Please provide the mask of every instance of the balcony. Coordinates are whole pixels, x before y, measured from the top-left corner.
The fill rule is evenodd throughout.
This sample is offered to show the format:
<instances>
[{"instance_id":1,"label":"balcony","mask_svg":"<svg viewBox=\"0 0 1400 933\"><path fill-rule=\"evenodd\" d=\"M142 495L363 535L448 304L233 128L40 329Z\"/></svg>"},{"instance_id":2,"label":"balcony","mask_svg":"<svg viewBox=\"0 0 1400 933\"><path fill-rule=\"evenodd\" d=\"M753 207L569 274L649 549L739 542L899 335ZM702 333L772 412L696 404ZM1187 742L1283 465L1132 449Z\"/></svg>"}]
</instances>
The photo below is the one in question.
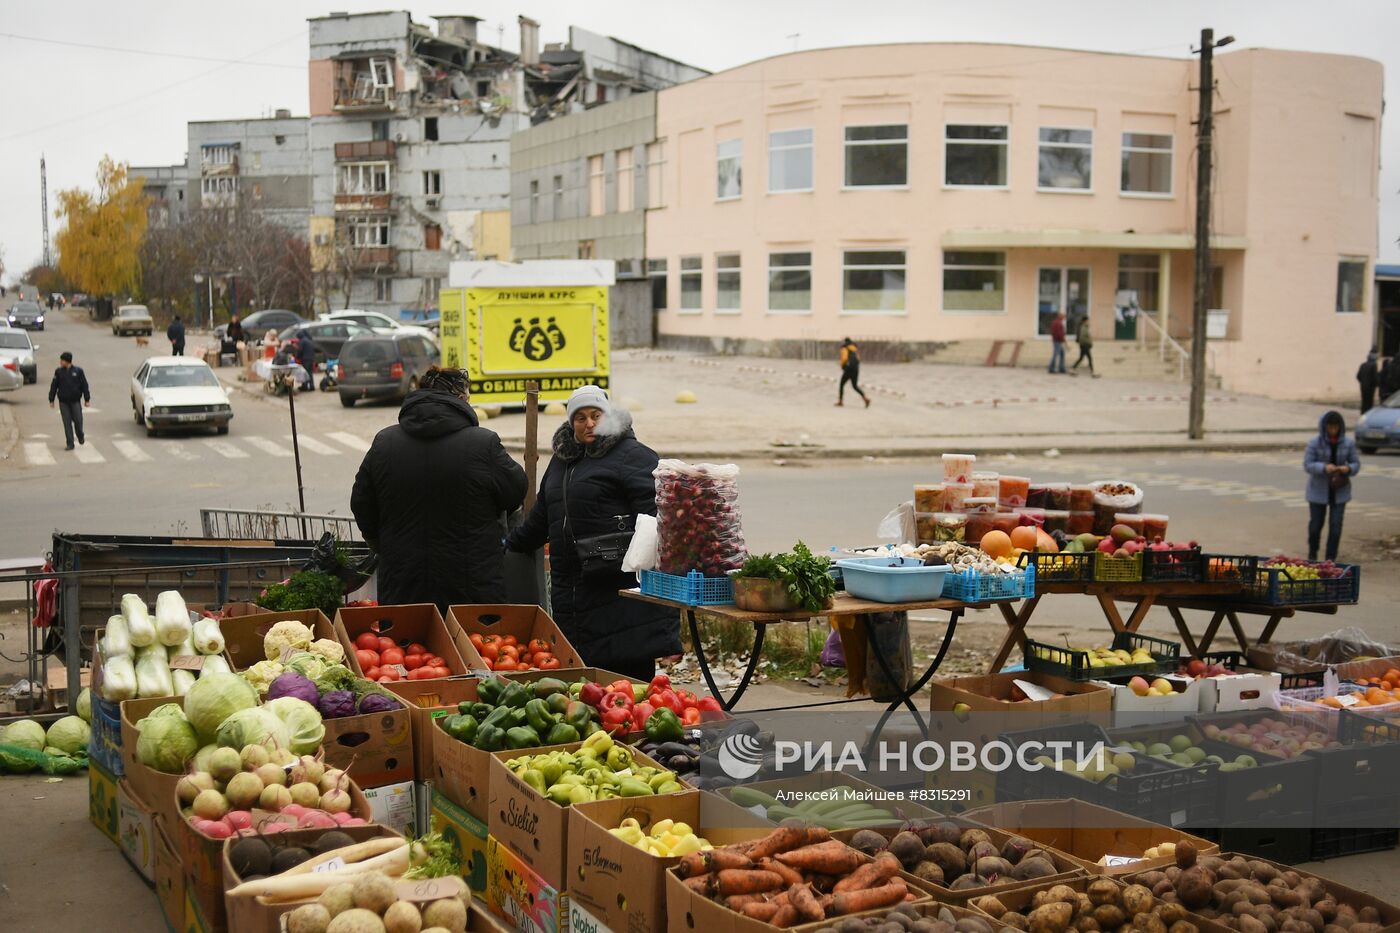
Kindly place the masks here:
<instances>
[{"instance_id":1,"label":"balcony","mask_svg":"<svg viewBox=\"0 0 1400 933\"><path fill-rule=\"evenodd\" d=\"M393 247L351 247L346 252L346 257L351 267L358 270L369 269L376 269L380 271L390 271L394 268L395 260L395 251Z\"/></svg>"},{"instance_id":2,"label":"balcony","mask_svg":"<svg viewBox=\"0 0 1400 933\"><path fill-rule=\"evenodd\" d=\"M336 193L334 206L335 212L372 211L382 213L391 209L392 194L387 193L359 194L348 194Z\"/></svg>"},{"instance_id":3,"label":"balcony","mask_svg":"<svg viewBox=\"0 0 1400 933\"><path fill-rule=\"evenodd\" d=\"M387 86L376 84L369 72L358 72L352 80L339 79L335 81L333 104L334 111L344 113L364 113L394 111L396 103L396 92L392 85Z\"/></svg>"},{"instance_id":4,"label":"balcony","mask_svg":"<svg viewBox=\"0 0 1400 933\"><path fill-rule=\"evenodd\" d=\"M350 161L392 160L395 156L396 143L390 140L350 142L335 143L334 156L337 162Z\"/></svg>"}]
</instances>

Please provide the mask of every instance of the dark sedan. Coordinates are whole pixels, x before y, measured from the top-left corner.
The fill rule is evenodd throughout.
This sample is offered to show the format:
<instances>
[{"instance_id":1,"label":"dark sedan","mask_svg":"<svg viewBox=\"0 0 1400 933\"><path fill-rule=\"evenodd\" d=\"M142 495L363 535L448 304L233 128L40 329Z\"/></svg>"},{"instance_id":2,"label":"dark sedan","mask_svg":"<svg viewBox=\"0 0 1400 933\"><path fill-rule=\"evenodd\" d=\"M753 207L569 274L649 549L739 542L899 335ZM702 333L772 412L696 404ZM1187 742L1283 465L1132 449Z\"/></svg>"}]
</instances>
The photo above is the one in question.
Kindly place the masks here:
<instances>
[{"instance_id":1,"label":"dark sedan","mask_svg":"<svg viewBox=\"0 0 1400 933\"><path fill-rule=\"evenodd\" d=\"M316 347L316 363L322 363L339 358L344 344L351 337L373 334L374 330L353 321L337 320L314 322L288 327L279 334L279 341L287 341L304 329L311 335Z\"/></svg>"},{"instance_id":2,"label":"dark sedan","mask_svg":"<svg viewBox=\"0 0 1400 933\"><path fill-rule=\"evenodd\" d=\"M1400 393L1394 393L1364 414L1355 426L1355 440L1361 452L1368 455L1374 453L1379 449L1400 447Z\"/></svg>"},{"instance_id":3,"label":"dark sedan","mask_svg":"<svg viewBox=\"0 0 1400 933\"><path fill-rule=\"evenodd\" d=\"M279 333L290 327L308 322L293 311L275 309L265 309L240 318L248 343L260 342L269 329ZM216 339L222 342L228 326L223 324L216 327L214 332Z\"/></svg>"},{"instance_id":4,"label":"dark sedan","mask_svg":"<svg viewBox=\"0 0 1400 933\"><path fill-rule=\"evenodd\" d=\"M35 301L18 301L10 310L8 314L8 322L10 326L27 329L44 330L45 310Z\"/></svg>"},{"instance_id":5,"label":"dark sedan","mask_svg":"<svg viewBox=\"0 0 1400 933\"><path fill-rule=\"evenodd\" d=\"M439 360L439 350L428 339L417 335L376 335L357 336L346 341L341 351L336 373L340 401L344 407L352 407L359 399L401 399L418 388L422 374Z\"/></svg>"}]
</instances>

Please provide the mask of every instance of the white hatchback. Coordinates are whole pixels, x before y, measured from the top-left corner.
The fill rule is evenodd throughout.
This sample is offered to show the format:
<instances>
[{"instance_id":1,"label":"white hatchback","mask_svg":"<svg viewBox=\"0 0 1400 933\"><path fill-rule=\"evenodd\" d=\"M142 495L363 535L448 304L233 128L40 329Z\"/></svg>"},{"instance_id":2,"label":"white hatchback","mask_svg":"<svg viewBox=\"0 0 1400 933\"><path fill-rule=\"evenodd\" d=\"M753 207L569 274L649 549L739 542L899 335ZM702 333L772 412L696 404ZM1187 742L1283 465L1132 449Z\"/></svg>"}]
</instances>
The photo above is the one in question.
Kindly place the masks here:
<instances>
[{"instance_id":1,"label":"white hatchback","mask_svg":"<svg viewBox=\"0 0 1400 933\"><path fill-rule=\"evenodd\" d=\"M195 358L179 356L149 358L131 379L131 398L134 420L146 427L148 435L155 436L161 429L176 428L215 427L218 434L227 434L233 414L228 395L207 363Z\"/></svg>"}]
</instances>

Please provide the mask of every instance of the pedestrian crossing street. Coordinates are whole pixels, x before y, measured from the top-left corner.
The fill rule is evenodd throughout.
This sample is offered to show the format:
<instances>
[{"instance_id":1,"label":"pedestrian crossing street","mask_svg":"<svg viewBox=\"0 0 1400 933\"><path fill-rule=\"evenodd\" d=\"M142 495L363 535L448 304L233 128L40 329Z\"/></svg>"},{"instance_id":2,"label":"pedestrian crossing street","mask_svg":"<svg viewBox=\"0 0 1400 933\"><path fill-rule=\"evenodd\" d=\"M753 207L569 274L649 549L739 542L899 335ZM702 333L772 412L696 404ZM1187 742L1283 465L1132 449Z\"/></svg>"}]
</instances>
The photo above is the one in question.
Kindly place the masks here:
<instances>
[{"instance_id":1,"label":"pedestrian crossing street","mask_svg":"<svg viewBox=\"0 0 1400 933\"><path fill-rule=\"evenodd\" d=\"M87 443L69 451L62 449L62 438L26 440L19 445L20 461L29 468L46 468L66 465L70 462L86 465L98 465L109 462L154 463L165 461L197 462L203 460L248 460L256 458L292 458L294 454L290 434L277 438L260 436L182 437L137 440L123 435L108 437L88 437ZM328 432L322 435L300 434L298 439L302 457L315 456L340 457L363 453L369 449L369 441L348 432Z\"/></svg>"}]
</instances>

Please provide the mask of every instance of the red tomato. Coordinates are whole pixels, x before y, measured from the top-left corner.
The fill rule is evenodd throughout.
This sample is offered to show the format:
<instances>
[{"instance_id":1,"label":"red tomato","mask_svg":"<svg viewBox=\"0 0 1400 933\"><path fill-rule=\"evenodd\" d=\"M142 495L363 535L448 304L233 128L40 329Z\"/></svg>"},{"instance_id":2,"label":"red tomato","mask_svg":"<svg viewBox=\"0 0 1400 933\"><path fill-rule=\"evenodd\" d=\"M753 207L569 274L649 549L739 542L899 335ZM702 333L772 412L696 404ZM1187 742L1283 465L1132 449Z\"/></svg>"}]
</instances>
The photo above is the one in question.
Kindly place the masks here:
<instances>
[{"instance_id":1,"label":"red tomato","mask_svg":"<svg viewBox=\"0 0 1400 933\"><path fill-rule=\"evenodd\" d=\"M392 681L398 681L402 678L397 669L390 667L382 667L380 670L380 680L387 678Z\"/></svg>"},{"instance_id":2,"label":"red tomato","mask_svg":"<svg viewBox=\"0 0 1400 933\"><path fill-rule=\"evenodd\" d=\"M554 659L554 655L549 652L541 652L534 655L535 662L538 663Z\"/></svg>"},{"instance_id":3,"label":"red tomato","mask_svg":"<svg viewBox=\"0 0 1400 933\"><path fill-rule=\"evenodd\" d=\"M383 636L378 636L379 650L382 652L389 649L398 647L391 638Z\"/></svg>"},{"instance_id":4,"label":"red tomato","mask_svg":"<svg viewBox=\"0 0 1400 933\"><path fill-rule=\"evenodd\" d=\"M481 636L482 644L495 644L499 645L501 642L500 636L493 634L486 634Z\"/></svg>"},{"instance_id":5,"label":"red tomato","mask_svg":"<svg viewBox=\"0 0 1400 933\"><path fill-rule=\"evenodd\" d=\"M380 662L380 655L376 650L366 649L357 649L355 653L356 660L362 671L366 671L373 667L379 666Z\"/></svg>"},{"instance_id":6,"label":"red tomato","mask_svg":"<svg viewBox=\"0 0 1400 933\"><path fill-rule=\"evenodd\" d=\"M411 654L429 654L428 649L420 643L410 643L406 653Z\"/></svg>"},{"instance_id":7,"label":"red tomato","mask_svg":"<svg viewBox=\"0 0 1400 933\"><path fill-rule=\"evenodd\" d=\"M507 645L518 646L518 639L513 635L502 636L502 643Z\"/></svg>"},{"instance_id":8,"label":"red tomato","mask_svg":"<svg viewBox=\"0 0 1400 933\"><path fill-rule=\"evenodd\" d=\"M479 633L473 633L469 635L469 641L479 650L483 642L483 636Z\"/></svg>"},{"instance_id":9,"label":"red tomato","mask_svg":"<svg viewBox=\"0 0 1400 933\"><path fill-rule=\"evenodd\" d=\"M412 681L427 679L426 675L430 673L432 669L420 667L409 672L406 679Z\"/></svg>"},{"instance_id":10,"label":"red tomato","mask_svg":"<svg viewBox=\"0 0 1400 933\"><path fill-rule=\"evenodd\" d=\"M376 664L376 666L364 669L364 674L365 678L373 681L378 680L381 672L379 667Z\"/></svg>"},{"instance_id":11,"label":"red tomato","mask_svg":"<svg viewBox=\"0 0 1400 933\"><path fill-rule=\"evenodd\" d=\"M390 676L387 674L383 674L376 679L376 682L381 683L389 683L398 681L397 676Z\"/></svg>"},{"instance_id":12,"label":"red tomato","mask_svg":"<svg viewBox=\"0 0 1400 933\"><path fill-rule=\"evenodd\" d=\"M410 654L405 656L403 663L406 668L411 671L421 668L424 664L424 656L420 654Z\"/></svg>"},{"instance_id":13,"label":"red tomato","mask_svg":"<svg viewBox=\"0 0 1400 933\"><path fill-rule=\"evenodd\" d=\"M499 648L497 644L492 642L486 642L481 646L479 650L482 656L489 664L497 658L499 653Z\"/></svg>"},{"instance_id":14,"label":"red tomato","mask_svg":"<svg viewBox=\"0 0 1400 933\"><path fill-rule=\"evenodd\" d=\"M517 646L508 644L501 647L498 653L500 657L509 657L514 660L519 660L519 651Z\"/></svg>"},{"instance_id":15,"label":"red tomato","mask_svg":"<svg viewBox=\"0 0 1400 933\"><path fill-rule=\"evenodd\" d=\"M357 649L361 649L379 651L379 638L372 632L366 632L359 635L355 640L354 644Z\"/></svg>"},{"instance_id":16,"label":"red tomato","mask_svg":"<svg viewBox=\"0 0 1400 933\"><path fill-rule=\"evenodd\" d=\"M391 647L381 652L381 663L387 665L400 665L404 663L405 657L404 652L400 649L396 647Z\"/></svg>"},{"instance_id":17,"label":"red tomato","mask_svg":"<svg viewBox=\"0 0 1400 933\"><path fill-rule=\"evenodd\" d=\"M547 640L540 638L530 639L528 646L528 650L533 653L544 652L552 652L552 647Z\"/></svg>"},{"instance_id":18,"label":"red tomato","mask_svg":"<svg viewBox=\"0 0 1400 933\"><path fill-rule=\"evenodd\" d=\"M495 665L494 669L498 671L514 671L520 668L517 662L508 656L498 659Z\"/></svg>"},{"instance_id":19,"label":"red tomato","mask_svg":"<svg viewBox=\"0 0 1400 933\"><path fill-rule=\"evenodd\" d=\"M560 668L561 662L556 658L550 656L545 660L541 661L537 661L538 667L543 670L556 670Z\"/></svg>"},{"instance_id":20,"label":"red tomato","mask_svg":"<svg viewBox=\"0 0 1400 933\"><path fill-rule=\"evenodd\" d=\"M435 655L425 656L424 666L445 667L446 663L444 659Z\"/></svg>"}]
</instances>

